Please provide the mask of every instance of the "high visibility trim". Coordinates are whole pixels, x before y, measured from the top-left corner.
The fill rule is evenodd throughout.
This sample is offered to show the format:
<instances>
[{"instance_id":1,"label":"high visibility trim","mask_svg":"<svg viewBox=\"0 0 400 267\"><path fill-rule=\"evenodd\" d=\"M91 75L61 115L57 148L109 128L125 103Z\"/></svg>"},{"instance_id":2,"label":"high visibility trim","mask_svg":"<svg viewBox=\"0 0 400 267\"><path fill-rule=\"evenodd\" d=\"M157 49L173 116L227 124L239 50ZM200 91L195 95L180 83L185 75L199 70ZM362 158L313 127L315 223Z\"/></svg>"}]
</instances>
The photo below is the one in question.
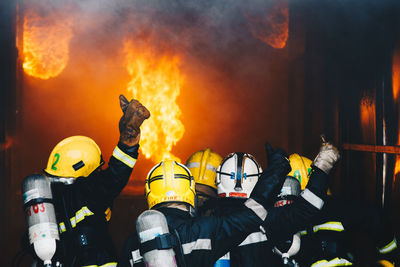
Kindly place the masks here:
<instances>
[{"instance_id":1,"label":"high visibility trim","mask_svg":"<svg viewBox=\"0 0 400 267\"><path fill-rule=\"evenodd\" d=\"M397 248L397 242L395 236L394 238L390 243L383 247L379 249L379 253L384 254L385 254L389 253Z\"/></svg>"},{"instance_id":2,"label":"high visibility trim","mask_svg":"<svg viewBox=\"0 0 400 267\"><path fill-rule=\"evenodd\" d=\"M194 250L210 250L212 249L211 244L211 239L196 239L198 240L189 243L183 244L182 245L183 253L185 254L189 254Z\"/></svg>"},{"instance_id":3,"label":"high visibility trim","mask_svg":"<svg viewBox=\"0 0 400 267\"><path fill-rule=\"evenodd\" d=\"M307 235L307 231L305 230L301 231L300 232L301 237L302 236Z\"/></svg>"},{"instance_id":4,"label":"high visibility trim","mask_svg":"<svg viewBox=\"0 0 400 267\"><path fill-rule=\"evenodd\" d=\"M141 256L140 251L139 249L132 251L131 253L133 261L133 263L138 263L143 261L143 257Z\"/></svg>"},{"instance_id":5,"label":"high visibility trim","mask_svg":"<svg viewBox=\"0 0 400 267\"><path fill-rule=\"evenodd\" d=\"M306 189L303 190L300 195L308 202L318 209L321 210L324 204L324 201L316 195L313 192L306 188Z\"/></svg>"},{"instance_id":6,"label":"high visibility trim","mask_svg":"<svg viewBox=\"0 0 400 267\"><path fill-rule=\"evenodd\" d=\"M190 169L191 168L199 168L200 166L200 162L191 162L187 164L186 163L186 167ZM215 172L217 171L217 167L214 166L210 164L207 164L206 167L206 169L211 171Z\"/></svg>"},{"instance_id":7,"label":"high visibility trim","mask_svg":"<svg viewBox=\"0 0 400 267\"><path fill-rule=\"evenodd\" d=\"M320 231L321 230L335 231L340 232L345 230L341 222L333 221L329 222L326 222L326 223L314 226L313 227L313 231L316 232Z\"/></svg>"},{"instance_id":8,"label":"high visibility trim","mask_svg":"<svg viewBox=\"0 0 400 267\"><path fill-rule=\"evenodd\" d=\"M329 261L325 260L321 260L316 262L311 265L311 267L326 267L343 266L352 266L353 264L353 263L345 259L336 257L338 258L333 259Z\"/></svg>"},{"instance_id":9,"label":"high visibility trim","mask_svg":"<svg viewBox=\"0 0 400 267\"><path fill-rule=\"evenodd\" d=\"M216 172L217 171L217 167L214 166L210 164L207 164L206 167L206 169L211 171Z\"/></svg>"},{"instance_id":10,"label":"high visibility trim","mask_svg":"<svg viewBox=\"0 0 400 267\"><path fill-rule=\"evenodd\" d=\"M260 243L268 240L265 234L261 232L256 232L247 236L245 240L238 246L242 246L250 244Z\"/></svg>"},{"instance_id":11,"label":"high visibility trim","mask_svg":"<svg viewBox=\"0 0 400 267\"><path fill-rule=\"evenodd\" d=\"M191 162L187 164L186 163L186 167L190 169L191 168L196 168L200 167L200 162Z\"/></svg>"},{"instance_id":12,"label":"high visibility trim","mask_svg":"<svg viewBox=\"0 0 400 267\"><path fill-rule=\"evenodd\" d=\"M253 211L260 219L264 221L267 216L267 210L260 204L251 198L250 198L245 201L244 205Z\"/></svg>"},{"instance_id":13,"label":"high visibility trim","mask_svg":"<svg viewBox=\"0 0 400 267\"><path fill-rule=\"evenodd\" d=\"M111 207L108 207L105 212L105 215L106 221L110 221L112 213L111 209L109 208Z\"/></svg>"},{"instance_id":14,"label":"high visibility trim","mask_svg":"<svg viewBox=\"0 0 400 267\"><path fill-rule=\"evenodd\" d=\"M117 262L109 262L111 263L107 263L103 265L87 265L81 267L115 267L117 266Z\"/></svg>"},{"instance_id":15,"label":"high visibility trim","mask_svg":"<svg viewBox=\"0 0 400 267\"><path fill-rule=\"evenodd\" d=\"M80 210L76 212L74 217L70 218L70 220L72 228L75 228L77 224L78 223L85 219L85 217L87 217L95 214L89 209L85 206L80 209ZM59 223L59 232L62 233L66 231L65 223L64 222L60 222L62 223Z\"/></svg>"},{"instance_id":16,"label":"high visibility trim","mask_svg":"<svg viewBox=\"0 0 400 267\"><path fill-rule=\"evenodd\" d=\"M119 160L131 168L133 168L136 162L136 159L130 156L124 152L117 146L116 146L114 150L112 155Z\"/></svg>"}]
</instances>

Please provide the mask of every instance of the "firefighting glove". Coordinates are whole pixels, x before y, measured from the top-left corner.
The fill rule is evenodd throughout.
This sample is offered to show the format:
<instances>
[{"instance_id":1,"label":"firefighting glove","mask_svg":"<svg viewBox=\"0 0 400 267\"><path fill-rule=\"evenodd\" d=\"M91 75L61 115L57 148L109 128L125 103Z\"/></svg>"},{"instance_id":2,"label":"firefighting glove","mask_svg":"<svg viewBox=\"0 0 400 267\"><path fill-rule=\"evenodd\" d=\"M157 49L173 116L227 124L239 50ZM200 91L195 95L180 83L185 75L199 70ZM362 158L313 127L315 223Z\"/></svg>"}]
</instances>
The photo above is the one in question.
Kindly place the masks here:
<instances>
[{"instance_id":1,"label":"firefighting glove","mask_svg":"<svg viewBox=\"0 0 400 267\"><path fill-rule=\"evenodd\" d=\"M340 156L338 149L330 143L323 140L322 144L321 145L320 150L313 162L312 165L318 168L328 174L338 160L339 160Z\"/></svg>"},{"instance_id":2,"label":"firefighting glove","mask_svg":"<svg viewBox=\"0 0 400 267\"><path fill-rule=\"evenodd\" d=\"M273 204L273 201L279 192L283 184L287 174L291 171L291 167L289 162L287 153L282 149L278 148L274 150L267 142L266 147L268 163L267 168L263 171L250 196L253 199L267 208Z\"/></svg>"},{"instance_id":3,"label":"firefighting glove","mask_svg":"<svg viewBox=\"0 0 400 267\"><path fill-rule=\"evenodd\" d=\"M124 113L119 122L120 140L123 143L129 146L133 146L139 143L140 135L140 127L144 120L150 118L150 112L137 100L133 99L129 102L122 94L119 98L120 100L120 105L123 112Z\"/></svg>"}]
</instances>

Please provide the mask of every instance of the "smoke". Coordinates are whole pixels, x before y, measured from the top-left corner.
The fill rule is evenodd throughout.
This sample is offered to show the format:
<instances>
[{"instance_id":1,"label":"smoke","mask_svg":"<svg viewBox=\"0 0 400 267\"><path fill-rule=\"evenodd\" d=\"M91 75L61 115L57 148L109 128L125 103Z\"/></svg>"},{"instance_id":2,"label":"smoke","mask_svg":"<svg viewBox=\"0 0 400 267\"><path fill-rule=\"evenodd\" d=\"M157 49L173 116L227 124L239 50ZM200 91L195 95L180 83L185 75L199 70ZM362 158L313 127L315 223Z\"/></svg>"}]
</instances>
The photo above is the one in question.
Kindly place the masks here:
<instances>
[{"instance_id":1,"label":"smoke","mask_svg":"<svg viewBox=\"0 0 400 267\"><path fill-rule=\"evenodd\" d=\"M171 151L184 161L195 151L209 147L224 156L233 151L242 151L253 154L264 166L265 160L263 145L266 139L276 146L287 147L288 58L286 49L275 49L252 34L249 17L255 18L265 16L276 1L130 1L126 0L114 1L101 0L73 1L24 1L23 10L38 9L43 17L54 13L73 18L73 35L69 47L69 61L62 73L54 78L43 80L26 76L24 83L23 116L21 138L22 146L30 148L21 152L21 160L28 162L24 167L26 174L43 169L52 148L59 141L67 136L79 134L90 136L99 144L106 159L109 157L118 139L118 121L121 115L117 96L122 93L130 97L126 87L130 79L126 69L126 57L123 44L128 40L143 48L149 47L157 55L169 54L180 57L180 69L185 81L177 101L182 111L181 119L185 127L185 134ZM141 155L135 168L130 188L132 192L142 194L144 178L154 163ZM32 150L37 155L32 158Z\"/></svg>"}]
</instances>

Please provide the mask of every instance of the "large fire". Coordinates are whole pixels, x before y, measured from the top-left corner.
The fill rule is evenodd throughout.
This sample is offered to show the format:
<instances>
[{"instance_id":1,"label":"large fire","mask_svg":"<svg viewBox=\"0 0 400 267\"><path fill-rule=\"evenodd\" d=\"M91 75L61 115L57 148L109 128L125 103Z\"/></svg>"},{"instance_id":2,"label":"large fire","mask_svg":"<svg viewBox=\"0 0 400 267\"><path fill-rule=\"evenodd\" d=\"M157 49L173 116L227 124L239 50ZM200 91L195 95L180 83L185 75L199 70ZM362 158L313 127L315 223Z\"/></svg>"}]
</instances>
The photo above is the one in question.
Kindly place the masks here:
<instances>
[{"instance_id":1,"label":"large fire","mask_svg":"<svg viewBox=\"0 0 400 267\"><path fill-rule=\"evenodd\" d=\"M400 89L400 46L398 45L393 55L392 68L392 86L393 98L395 102L398 100L399 93ZM400 156L396 154L396 162L395 166L394 175L395 176L393 182L395 182L397 173L400 173ZM397 143L397 145L400 145L400 131L399 133ZM399 126L397 127L400 127L400 122L399 120Z\"/></svg>"},{"instance_id":2,"label":"large fire","mask_svg":"<svg viewBox=\"0 0 400 267\"><path fill-rule=\"evenodd\" d=\"M67 64L69 57L69 45L70 41L73 36L72 27L73 20L69 17L66 17L57 13L42 15L33 10L27 9L24 14L23 35L23 68L26 73L31 76L42 79L47 79L58 76L63 71Z\"/></svg>"},{"instance_id":3,"label":"large fire","mask_svg":"<svg viewBox=\"0 0 400 267\"><path fill-rule=\"evenodd\" d=\"M274 48L281 49L285 47L288 39L289 33L289 1L274 1L274 4L268 9L263 11L263 14L260 14L261 11L259 10L255 12L248 12L246 15L249 22L249 27L254 37L266 43Z\"/></svg>"},{"instance_id":4,"label":"large fire","mask_svg":"<svg viewBox=\"0 0 400 267\"><path fill-rule=\"evenodd\" d=\"M134 98L139 100L150 110L151 114L150 119L144 122L141 128L142 136L147 137L141 139L141 149L146 158L150 158L157 162L166 158L170 158L181 161L171 153L172 146L176 144L182 137L184 133L184 126L179 119L181 112L176 102L176 100L179 95L183 80L182 76L179 69L179 59L177 56L165 54L159 55L155 51L148 47L142 47L131 41L125 41L125 49L128 73L132 77L128 85L128 90Z\"/></svg>"}]
</instances>

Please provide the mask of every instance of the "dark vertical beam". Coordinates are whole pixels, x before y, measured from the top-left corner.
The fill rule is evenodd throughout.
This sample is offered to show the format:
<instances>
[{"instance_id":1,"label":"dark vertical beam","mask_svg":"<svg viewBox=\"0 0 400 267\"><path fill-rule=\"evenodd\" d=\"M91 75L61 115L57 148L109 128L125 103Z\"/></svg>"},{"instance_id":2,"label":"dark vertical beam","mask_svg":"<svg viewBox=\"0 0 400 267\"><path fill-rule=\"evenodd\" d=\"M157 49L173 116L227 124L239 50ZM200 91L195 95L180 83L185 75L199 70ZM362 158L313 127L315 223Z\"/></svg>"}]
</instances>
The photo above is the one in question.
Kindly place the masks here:
<instances>
[{"instance_id":1,"label":"dark vertical beam","mask_svg":"<svg viewBox=\"0 0 400 267\"><path fill-rule=\"evenodd\" d=\"M0 223L0 251L5 254L3 258L3 262L4 266L9 266L11 259L8 246L9 238L7 234L7 230L12 224L12 218L8 216L11 209L10 192L10 188L12 172L12 165L14 154L13 148L16 125L16 70L17 66L16 33L15 29L16 17L16 0L8 0L6 1L0 1L0 82L1 85L0 90L0 208L2 216Z\"/></svg>"},{"instance_id":2,"label":"dark vertical beam","mask_svg":"<svg viewBox=\"0 0 400 267\"><path fill-rule=\"evenodd\" d=\"M290 153L303 153L303 142L304 138L303 133L303 129L305 124L304 115L304 104L305 106L304 91L305 54L306 40L306 13L307 7L303 2L291 0L289 3L289 36L288 43L290 67L289 80L289 88L288 101L289 105L288 120L289 124L288 131L288 147Z\"/></svg>"}]
</instances>

